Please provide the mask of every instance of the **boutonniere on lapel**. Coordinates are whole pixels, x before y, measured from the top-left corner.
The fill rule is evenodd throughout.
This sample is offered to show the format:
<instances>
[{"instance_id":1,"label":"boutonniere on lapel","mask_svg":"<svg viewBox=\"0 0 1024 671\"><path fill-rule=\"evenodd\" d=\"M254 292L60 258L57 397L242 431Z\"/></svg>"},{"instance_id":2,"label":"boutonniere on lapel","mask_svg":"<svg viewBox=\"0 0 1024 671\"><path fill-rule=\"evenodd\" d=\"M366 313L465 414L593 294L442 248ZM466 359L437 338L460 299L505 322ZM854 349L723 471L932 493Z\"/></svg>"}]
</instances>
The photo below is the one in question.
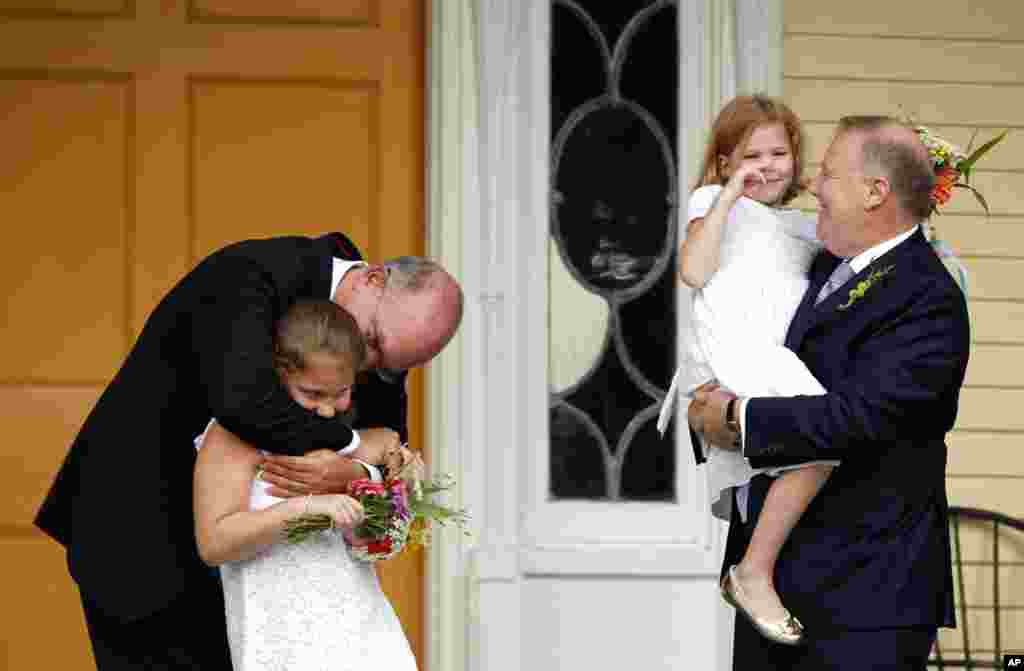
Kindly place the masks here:
<instances>
[{"instance_id":1,"label":"boutonniere on lapel","mask_svg":"<svg viewBox=\"0 0 1024 671\"><path fill-rule=\"evenodd\" d=\"M877 268L872 270L865 279L859 281L855 287L849 290L847 302L837 306L837 310L846 310L863 297L872 286L887 275L894 269L894 265L890 265L884 268Z\"/></svg>"}]
</instances>

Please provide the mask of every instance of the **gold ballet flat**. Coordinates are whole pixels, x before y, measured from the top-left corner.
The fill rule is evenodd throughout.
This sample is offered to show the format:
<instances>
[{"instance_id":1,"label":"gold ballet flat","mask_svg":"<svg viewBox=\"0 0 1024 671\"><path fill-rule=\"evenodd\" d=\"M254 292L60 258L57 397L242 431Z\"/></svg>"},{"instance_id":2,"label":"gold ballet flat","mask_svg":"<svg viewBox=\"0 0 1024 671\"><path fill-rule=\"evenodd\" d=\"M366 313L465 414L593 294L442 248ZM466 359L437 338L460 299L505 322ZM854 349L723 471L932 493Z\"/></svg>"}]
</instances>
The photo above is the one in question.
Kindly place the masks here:
<instances>
[{"instance_id":1,"label":"gold ballet flat","mask_svg":"<svg viewBox=\"0 0 1024 671\"><path fill-rule=\"evenodd\" d=\"M763 636L779 644L794 646L802 644L804 637L804 630L802 624L786 610L785 618L778 620L771 620L754 615L743 603L744 596L742 590L735 576L735 565L729 567L727 574L721 579L720 588L724 600L739 611L754 627Z\"/></svg>"}]
</instances>

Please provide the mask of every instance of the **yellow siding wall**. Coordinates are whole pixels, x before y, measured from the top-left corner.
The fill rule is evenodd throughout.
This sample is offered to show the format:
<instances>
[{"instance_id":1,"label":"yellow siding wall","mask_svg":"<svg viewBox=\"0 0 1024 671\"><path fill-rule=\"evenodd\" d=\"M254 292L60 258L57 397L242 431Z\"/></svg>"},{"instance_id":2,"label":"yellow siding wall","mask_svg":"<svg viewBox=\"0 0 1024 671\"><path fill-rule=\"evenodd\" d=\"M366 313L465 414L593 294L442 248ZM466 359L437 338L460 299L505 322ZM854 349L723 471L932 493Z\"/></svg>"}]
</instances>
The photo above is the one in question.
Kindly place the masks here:
<instances>
[{"instance_id":1,"label":"yellow siding wall","mask_svg":"<svg viewBox=\"0 0 1024 671\"><path fill-rule=\"evenodd\" d=\"M965 147L976 127L981 142L1010 127L1010 136L985 159L972 181L988 199L992 214L989 219L968 191L957 191L942 215L933 219L941 236L958 251L968 268L972 351L956 427L949 437L948 488L951 504L993 509L1024 519L1024 2L1004 0L785 0L784 97L806 123L810 175L814 174L838 118L845 114L906 114L950 140ZM1003 558L1016 561L1002 570L1003 600L1019 607L1003 613L1003 646L1024 647L1024 540ZM971 614L973 646L991 647L991 615ZM947 632L941 638L955 646L960 633ZM798 204L813 209L813 197ZM968 581L985 578L980 571Z\"/></svg>"}]
</instances>

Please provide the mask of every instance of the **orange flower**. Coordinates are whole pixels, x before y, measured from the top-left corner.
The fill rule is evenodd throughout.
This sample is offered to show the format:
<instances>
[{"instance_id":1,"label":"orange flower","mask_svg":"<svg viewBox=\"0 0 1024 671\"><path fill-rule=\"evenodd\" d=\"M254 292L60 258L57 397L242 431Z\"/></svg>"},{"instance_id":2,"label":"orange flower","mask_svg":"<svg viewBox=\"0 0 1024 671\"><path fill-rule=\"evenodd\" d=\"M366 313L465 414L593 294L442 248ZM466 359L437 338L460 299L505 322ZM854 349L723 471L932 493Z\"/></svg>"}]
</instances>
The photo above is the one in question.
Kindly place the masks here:
<instances>
[{"instance_id":1,"label":"orange flower","mask_svg":"<svg viewBox=\"0 0 1024 671\"><path fill-rule=\"evenodd\" d=\"M937 171L934 187L932 193L932 199L935 204L942 205L948 202L951 197L953 186L959 178L959 172L949 166L945 166Z\"/></svg>"}]
</instances>

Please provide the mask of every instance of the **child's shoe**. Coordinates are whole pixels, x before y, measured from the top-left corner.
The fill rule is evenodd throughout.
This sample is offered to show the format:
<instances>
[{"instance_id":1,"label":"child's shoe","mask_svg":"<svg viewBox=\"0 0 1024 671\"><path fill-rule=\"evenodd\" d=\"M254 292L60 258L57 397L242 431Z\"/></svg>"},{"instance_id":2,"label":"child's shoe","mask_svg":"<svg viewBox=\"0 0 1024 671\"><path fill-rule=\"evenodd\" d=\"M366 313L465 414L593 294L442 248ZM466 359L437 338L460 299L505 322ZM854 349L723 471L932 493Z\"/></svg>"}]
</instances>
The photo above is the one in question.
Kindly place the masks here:
<instances>
[{"instance_id":1,"label":"child's shoe","mask_svg":"<svg viewBox=\"0 0 1024 671\"><path fill-rule=\"evenodd\" d=\"M780 644L794 646L799 645L803 642L804 632L803 625L784 608L784 618L778 619L761 617L754 612L735 574L736 565L729 567L727 574L721 580L720 587L723 598L745 616L756 629L765 637Z\"/></svg>"}]
</instances>

